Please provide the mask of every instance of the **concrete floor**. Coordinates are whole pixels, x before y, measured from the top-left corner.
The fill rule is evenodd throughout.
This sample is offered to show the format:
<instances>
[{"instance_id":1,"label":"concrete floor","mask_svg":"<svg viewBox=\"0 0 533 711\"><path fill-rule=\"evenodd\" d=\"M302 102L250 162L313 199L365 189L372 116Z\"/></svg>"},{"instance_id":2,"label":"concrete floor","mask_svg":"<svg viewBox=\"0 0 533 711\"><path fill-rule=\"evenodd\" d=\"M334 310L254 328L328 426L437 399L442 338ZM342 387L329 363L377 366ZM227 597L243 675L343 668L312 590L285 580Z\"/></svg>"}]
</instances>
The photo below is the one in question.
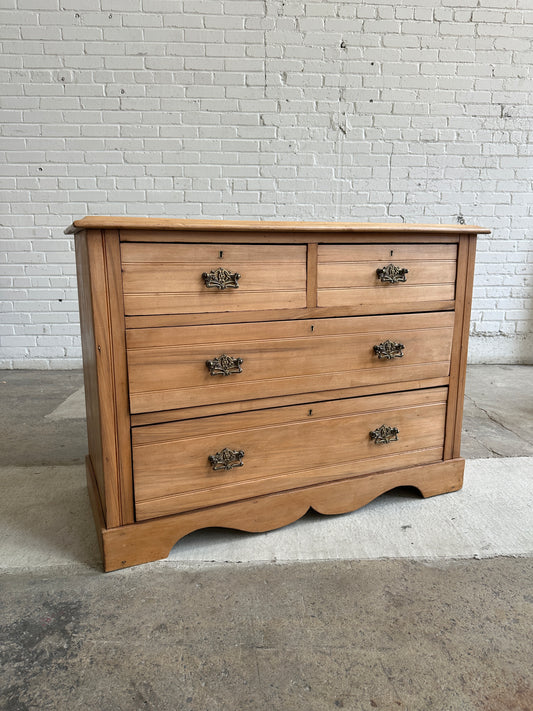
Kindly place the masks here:
<instances>
[{"instance_id":1,"label":"concrete floor","mask_svg":"<svg viewBox=\"0 0 533 711\"><path fill-rule=\"evenodd\" d=\"M199 566L151 565L104 575L92 566L44 567L0 574L2 617L0 621L1 708L7 711L87 709L98 711L143 709L209 711L330 709L424 711L532 711L533 679L531 671L532 557L502 556L480 560L360 560ZM80 372L2 371L0 381L0 466L10 467L23 486L47 487L38 471L45 466L79 467L86 452L85 422L80 415ZM533 457L533 368L525 366L470 366L465 407L463 454L468 458Z\"/></svg>"}]
</instances>

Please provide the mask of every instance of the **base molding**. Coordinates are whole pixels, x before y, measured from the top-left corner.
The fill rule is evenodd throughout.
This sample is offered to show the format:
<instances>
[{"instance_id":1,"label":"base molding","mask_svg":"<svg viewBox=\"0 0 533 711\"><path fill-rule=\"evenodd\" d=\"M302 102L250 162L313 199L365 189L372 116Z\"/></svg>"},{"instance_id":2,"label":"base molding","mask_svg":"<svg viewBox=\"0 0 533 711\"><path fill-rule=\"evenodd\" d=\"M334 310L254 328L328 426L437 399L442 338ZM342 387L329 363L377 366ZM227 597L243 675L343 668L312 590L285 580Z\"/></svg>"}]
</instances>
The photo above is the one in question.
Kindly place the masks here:
<instances>
[{"instance_id":1,"label":"base molding","mask_svg":"<svg viewBox=\"0 0 533 711\"><path fill-rule=\"evenodd\" d=\"M366 475L219 505L114 528L106 528L90 460L87 456L86 463L89 494L106 572L166 558L177 541L193 531L210 527L230 528L250 532L263 532L283 527L299 519L310 509L322 514L342 514L357 510L382 494L399 486L411 486L419 490L424 498L461 489L463 479L464 459L460 458L397 470Z\"/></svg>"}]
</instances>

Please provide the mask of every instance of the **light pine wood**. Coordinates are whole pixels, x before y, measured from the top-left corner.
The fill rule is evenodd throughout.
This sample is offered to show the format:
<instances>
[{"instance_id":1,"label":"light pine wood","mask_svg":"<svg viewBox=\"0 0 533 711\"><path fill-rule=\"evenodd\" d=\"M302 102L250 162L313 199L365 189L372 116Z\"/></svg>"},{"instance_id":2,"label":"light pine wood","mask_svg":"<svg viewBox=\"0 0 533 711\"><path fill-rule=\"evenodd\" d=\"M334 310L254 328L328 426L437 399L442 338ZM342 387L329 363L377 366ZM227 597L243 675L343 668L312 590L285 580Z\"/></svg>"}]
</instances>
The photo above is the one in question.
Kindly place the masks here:
<instances>
[{"instance_id":1,"label":"light pine wood","mask_svg":"<svg viewBox=\"0 0 533 711\"><path fill-rule=\"evenodd\" d=\"M378 317L234 325L230 330L225 326L215 326L136 330L128 333L128 365L131 413L137 413L266 397L302 392L312 392L367 384L448 376L453 324L453 314L445 312L436 314L424 314ZM225 376L211 374L205 363L224 354L242 359L241 372ZM388 340L404 345L403 357L388 360L377 358L374 347Z\"/></svg>"},{"instance_id":2,"label":"light pine wood","mask_svg":"<svg viewBox=\"0 0 533 711\"><path fill-rule=\"evenodd\" d=\"M331 232L326 230L302 231L292 231L276 230L264 232L257 230L224 231L225 241L236 244L251 244L259 235L261 244L316 244L334 242L340 244L351 244L355 243L374 244L400 243L409 244L425 244L436 239L432 234L421 231L416 232L394 231L381 232L352 230L334 233L334 238ZM122 229L120 233L121 243L135 242L164 244L167 243L217 243L220 239L221 235L219 230L182 230L178 231L162 230ZM443 232L438 234L438 243L458 244L460 234Z\"/></svg>"},{"instance_id":3,"label":"light pine wood","mask_svg":"<svg viewBox=\"0 0 533 711\"><path fill-rule=\"evenodd\" d=\"M465 375L461 373L461 342L463 333L465 301L465 292L467 285L468 261L468 239L460 240L458 248L458 261L456 291L457 295L455 306L455 317L450 370L450 378L444 454L445 459L452 459L458 402L459 380Z\"/></svg>"},{"instance_id":4,"label":"light pine wood","mask_svg":"<svg viewBox=\"0 0 533 711\"><path fill-rule=\"evenodd\" d=\"M470 317L475 261L475 237L465 237L461 238L459 246L459 262L460 270L458 274L457 289L458 296L456 308L456 317L452 349L449 404L447 419L445 449L445 458L460 457L461 432L463 411Z\"/></svg>"},{"instance_id":5,"label":"light pine wood","mask_svg":"<svg viewBox=\"0 0 533 711\"><path fill-rule=\"evenodd\" d=\"M262 478L258 477L250 481L234 482L223 487L214 486L208 489L200 489L177 494L171 494L148 500L140 500L136 505L137 520L141 521L237 500L245 500L258 495L267 495L273 493L345 478L363 476L371 473L384 472L392 469L397 470L406 467L441 461L443 452L442 446L407 452L400 452L394 455L379 455L357 462L345 462L334 465L324 464L319 468L296 470L289 473L274 475Z\"/></svg>"},{"instance_id":6,"label":"light pine wood","mask_svg":"<svg viewBox=\"0 0 533 711\"><path fill-rule=\"evenodd\" d=\"M178 540L195 530L207 527L221 527L241 530L253 533L277 529L296 521L311 509L324 514L341 514L356 510L387 491L399 486L408 486L416 488L424 498L458 490L462 486L464 466L464 460L456 459L441 462L398 469L280 492L237 502L219 505L175 515L167 516L113 529L101 530L104 564L104 570L110 571L165 558ZM88 471L89 488L95 488Z\"/></svg>"},{"instance_id":7,"label":"light pine wood","mask_svg":"<svg viewBox=\"0 0 533 711\"><path fill-rule=\"evenodd\" d=\"M128 349L137 350L176 346L183 343L188 346L210 344L228 339L252 341L264 341L268 331L268 337L275 339L311 337L317 339L330 336L376 333L376 337L387 331L454 328L455 316L451 310L447 312L403 314L399 315L376 315L344 318L278 321L226 325L194 326L171 328L164 327L128 330L126 336Z\"/></svg>"},{"instance_id":8,"label":"light pine wood","mask_svg":"<svg viewBox=\"0 0 533 711\"><path fill-rule=\"evenodd\" d=\"M374 314L378 315L384 312L383 303L374 302L366 305L363 312L360 305L353 303L336 307L304 308L279 310L262 310L233 312L182 314L167 314L144 316L126 316L125 320L127 329L168 327L188 325L213 324L226 324L252 322L262 322L291 319L295 321L312 318L336 318L340 317L369 315ZM454 301L446 299L438 301L425 301L422 309L419 301L400 303L389 301L386 305L387 314L403 313L447 311L454 311Z\"/></svg>"},{"instance_id":9,"label":"light pine wood","mask_svg":"<svg viewBox=\"0 0 533 711\"><path fill-rule=\"evenodd\" d=\"M399 266L408 265L409 271L406 282L398 284L384 284L377 279L376 270L392 262L388 260L374 261L359 261L346 264L341 262L335 262L319 264L317 279L318 283L318 289L358 288L384 288L402 290L415 285L426 285L431 286L445 284L453 286L455 282L455 261L449 261L397 260Z\"/></svg>"},{"instance_id":10,"label":"light pine wood","mask_svg":"<svg viewBox=\"0 0 533 711\"><path fill-rule=\"evenodd\" d=\"M387 393L357 398L341 398L337 400L317 402L313 408L313 417L341 416L388 409L392 398L403 407L440 403L446 400L447 388L428 389L398 392L391 395ZM179 427L180 437L190 437L217 434L223 431L231 417L223 415L219 417L197 418L189 420L180 420L151 427L138 427L133 430L134 444L139 445L173 440ZM288 424L297 419L307 422L309 408L305 403L293 408L287 407L248 411L238 415L239 421L247 427L258 428L264 425L266 415L270 425Z\"/></svg>"},{"instance_id":11,"label":"light pine wood","mask_svg":"<svg viewBox=\"0 0 533 711\"><path fill-rule=\"evenodd\" d=\"M318 265L322 269L323 265L340 263L344 264L344 269L348 270L358 265L362 262L379 262L378 266L383 266L391 262L403 266L403 261L428 263L435 262L455 262L457 257L457 247L453 244L431 243L412 244L396 243L384 244L379 243L375 244L322 244L318 246ZM341 276L344 272L339 272Z\"/></svg>"},{"instance_id":12,"label":"light pine wood","mask_svg":"<svg viewBox=\"0 0 533 711\"><path fill-rule=\"evenodd\" d=\"M114 395L113 410L112 415L115 420L115 433L116 481L112 485L117 488L117 497L119 505L119 518L121 525L134 522L132 465L131 456L131 435L128 408L129 389L127 373L127 366L124 355L125 347L124 306L119 237L117 232L107 231L108 238L104 240L105 256L106 282L109 296L108 301L108 325L110 345L112 358L107 375L110 375L109 389Z\"/></svg>"},{"instance_id":13,"label":"light pine wood","mask_svg":"<svg viewBox=\"0 0 533 711\"><path fill-rule=\"evenodd\" d=\"M82 345L88 444L89 454L94 478L101 506L105 507L106 496L102 438L100 419L100 396L97 373L97 355L95 337L95 328L92 298L91 276L88 249L88 238L87 233L78 233L75 238L78 297Z\"/></svg>"},{"instance_id":14,"label":"light pine wood","mask_svg":"<svg viewBox=\"0 0 533 711\"><path fill-rule=\"evenodd\" d=\"M125 341L120 270L118 235L116 231L105 236L101 232L94 230L78 240L78 274L80 278L80 300L84 314L84 369L87 387L90 456L96 474L105 520L109 528L134 521L133 504Z\"/></svg>"},{"instance_id":15,"label":"light pine wood","mask_svg":"<svg viewBox=\"0 0 533 711\"><path fill-rule=\"evenodd\" d=\"M250 264L254 266L258 264L272 265L270 277L275 278L276 269L288 263L299 265L305 262L306 248L302 245L288 245L284 246L265 244L234 244L218 240L215 244L201 244L179 243L175 244L123 243L121 247L122 260L125 267L131 268L135 265L140 265L138 278L142 280L146 268L153 264L161 268L179 265L184 271L183 278L187 278L192 264L200 264L202 269L206 271L222 266L229 269L234 265Z\"/></svg>"},{"instance_id":16,"label":"light pine wood","mask_svg":"<svg viewBox=\"0 0 533 711\"><path fill-rule=\"evenodd\" d=\"M445 391L436 391L398 394L392 398L388 396L316 404L313 408L284 408L281 423L279 410L262 411L260 423L254 424L253 414L234 414L203 421L146 427L133 434L133 454L137 517L143 519L223 502L343 477L382 470L397 466L425 463L441 459L444 435ZM226 471L213 471L207 457L225 448L244 451L243 466ZM377 445L368 434L383 424L399 428L398 441Z\"/></svg>"},{"instance_id":17,"label":"light pine wood","mask_svg":"<svg viewBox=\"0 0 533 711\"><path fill-rule=\"evenodd\" d=\"M258 307L267 303L274 309L305 307L305 290L292 290L288 289L268 292L259 290L247 291L243 289L236 291L229 289L218 293L198 291L197 293L172 293L158 294L154 292L145 294L125 294L125 307L128 313L140 315L174 313L200 313L205 321L205 314L233 311L237 312L248 311L256 311Z\"/></svg>"},{"instance_id":18,"label":"light pine wood","mask_svg":"<svg viewBox=\"0 0 533 711\"><path fill-rule=\"evenodd\" d=\"M307 232L319 231L336 232L352 232L363 231L384 233L391 231L404 233L419 232L430 234L453 233L489 233L490 230L475 226L465 225L439 225L392 223L367 223L256 221L204 220L115 216L88 216L73 222L71 226L64 231L68 234L85 229L141 229L146 230L227 231L231 230L268 232L272 231Z\"/></svg>"},{"instance_id":19,"label":"light pine wood","mask_svg":"<svg viewBox=\"0 0 533 711\"><path fill-rule=\"evenodd\" d=\"M465 292L463 310L463 316L461 346L459 358L457 403L456 407L453 445L451 453L451 457L456 458L460 458L461 438L461 434L463 415L468 347L473 286L474 278L476 243L475 237L469 235L466 239L468 244L467 269L465 284Z\"/></svg>"},{"instance_id":20,"label":"light pine wood","mask_svg":"<svg viewBox=\"0 0 533 711\"><path fill-rule=\"evenodd\" d=\"M226 526L252 531L266 531L296 520L310 508L329 514L351 511L400 484L417 487L425 497L461 487L464 462L459 456L463 396L476 234L490 231L471 226L340 223L238 222L96 217L76 221L66 232L75 233L89 433L88 482L90 498L106 571L164 557L179 537L204 526ZM239 289L207 290L200 275L220 267L241 273ZM226 377L209 375L205 362L223 354L243 358L243 372ZM244 450L243 467L214 471L207 458L226 447ZM409 269L406 283L391 285L378 282L375 270L390 263ZM403 359L377 360L372 347L388 339L405 344ZM368 433L384 424L399 428L399 440L376 446Z\"/></svg>"},{"instance_id":21,"label":"light pine wood","mask_svg":"<svg viewBox=\"0 0 533 711\"><path fill-rule=\"evenodd\" d=\"M425 308L425 302L433 300L450 301L455 298L456 245L429 244L415 245L390 244L386 245L328 245L319 245L317 273L317 306L332 307L352 304L362 308L379 304L385 311L389 303L399 304L417 302L421 310ZM405 282L392 284L380 282L375 271L391 263L409 269Z\"/></svg>"},{"instance_id":22,"label":"light pine wood","mask_svg":"<svg viewBox=\"0 0 533 711\"><path fill-rule=\"evenodd\" d=\"M374 313L377 309L381 312L388 312L393 303L397 309L403 302L416 303L420 311L427 310L425 299L451 302L454 298L455 288L453 283L438 285L384 284L374 287L326 288L318 290L318 306L332 307L345 305L349 304L358 308L360 313Z\"/></svg>"},{"instance_id":23,"label":"light pine wood","mask_svg":"<svg viewBox=\"0 0 533 711\"><path fill-rule=\"evenodd\" d=\"M318 251L318 245L315 243L309 243L307 249L307 307L314 310L317 306L317 263L318 259L317 255Z\"/></svg>"},{"instance_id":24,"label":"light pine wood","mask_svg":"<svg viewBox=\"0 0 533 711\"><path fill-rule=\"evenodd\" d=\"M141 244L131 243L122 245L122 261L125 310L127 314L199 313L256 310L266 306L276 309L306 307L306 246L212 244L208 245L170 244ZM202 275L220 267L241 275L237 288L216 289L206 287Z\"/></svg>"},{"instance_id":25,"label":"light pine wood","mask_svg":"<svg viewBox=\"0 0 533 711\"><path fill-rule=\"evenodd\" d=\"M364 385L348 388L257 399L235 401L224 403L197 406L193 407L136 414L131 415L131 423L133 427L151 424L156 424L193 419L200 417L209 417L215 415L266 409L273 407L285 407L291 405L307 403L309 405L318 402L342 398L360 397L372 394L393 393L405 390L419 390L425 388L433 388L447 386L449 382L449 377L443 377L420 380L404 380L388 383Z\"/></svg>"}]
</instances>

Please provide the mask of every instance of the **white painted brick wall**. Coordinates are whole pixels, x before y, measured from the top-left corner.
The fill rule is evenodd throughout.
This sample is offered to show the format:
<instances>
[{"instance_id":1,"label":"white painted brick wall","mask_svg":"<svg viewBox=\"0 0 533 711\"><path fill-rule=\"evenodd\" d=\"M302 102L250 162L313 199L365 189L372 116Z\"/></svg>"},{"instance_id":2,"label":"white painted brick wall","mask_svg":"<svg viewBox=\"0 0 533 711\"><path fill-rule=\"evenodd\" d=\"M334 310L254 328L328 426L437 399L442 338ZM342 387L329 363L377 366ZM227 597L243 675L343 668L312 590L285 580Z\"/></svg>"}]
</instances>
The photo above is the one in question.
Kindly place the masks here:
<instances>
[{"instance_id":1,"label":"white painted brick wall","mask_svg":"<svg viewBox=\"0 0 533 711\"><path fill-rule=\"evenodd\" d=\"M407 4L383 0L348 1L240 0L0 0L1 84L0 183L3 193L0 221L1 366L6 367L62 368L81 364L73 244L61 231L74 219L89 213L218 218L387 221L477 223L494 230L490 238L480 239L476 273L470 360L480 362L531 362L532 273L533 181L533 0L408 0Z\"/></svg>"}]
</instances>

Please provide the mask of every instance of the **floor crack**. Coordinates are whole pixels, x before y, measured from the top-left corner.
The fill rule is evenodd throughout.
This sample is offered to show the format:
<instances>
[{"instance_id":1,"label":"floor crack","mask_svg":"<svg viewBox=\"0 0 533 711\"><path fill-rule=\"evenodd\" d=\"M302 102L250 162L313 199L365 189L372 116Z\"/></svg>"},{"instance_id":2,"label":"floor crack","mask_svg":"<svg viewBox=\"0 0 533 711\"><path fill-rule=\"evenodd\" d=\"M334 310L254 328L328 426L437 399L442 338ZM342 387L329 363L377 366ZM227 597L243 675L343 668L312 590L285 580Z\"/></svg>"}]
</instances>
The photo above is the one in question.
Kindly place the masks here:
<instances>
[{"instance_id":1,"label":"floor crack","mask_svg":"<svg viewBox=\"0 0 533 711\"><path fill-rule=\"evenodd\" d=\"M521 436L509 427L499 420L487 410L478 404L474 399L469 396L465 395L465 398L469 400L474 406L486 415L488 419L512 434L516 437L523 439Z\"/></svg>"}]
</instances>

